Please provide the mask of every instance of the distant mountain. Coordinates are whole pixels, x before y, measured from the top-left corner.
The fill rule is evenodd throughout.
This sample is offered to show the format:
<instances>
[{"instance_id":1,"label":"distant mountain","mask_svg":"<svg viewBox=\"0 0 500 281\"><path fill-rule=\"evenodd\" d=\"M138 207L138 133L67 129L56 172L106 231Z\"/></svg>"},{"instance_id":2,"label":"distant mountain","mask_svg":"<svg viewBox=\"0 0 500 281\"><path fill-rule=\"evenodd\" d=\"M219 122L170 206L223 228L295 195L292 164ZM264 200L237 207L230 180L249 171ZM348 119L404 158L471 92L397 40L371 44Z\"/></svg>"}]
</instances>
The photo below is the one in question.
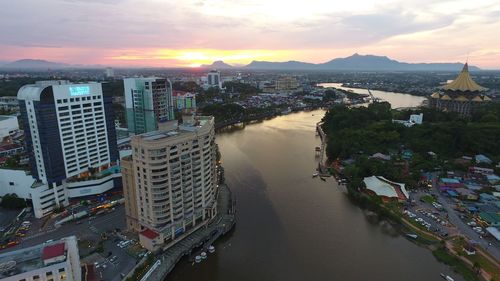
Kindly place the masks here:
<instances>
[{"instance_id":1,"label":"distant mountain","mask_svg":"<svg viewBox=\"0 0 500 281\"><path fill-rule=\"evenodd\" d=\"M361 55L357 54L344 58L337 58L327 62L318 64L307 63L298 61L280 62L253 61L244 68L271 70L328 70L359 71L443 71L460 71L463 66L463 63L406 63L393 60L385 56L365 55ZM477 67L471 66L468 68L473 71L476 70L481 70Z\"/></svg>"},{"instance_id":2,"label":"distant mountain","mask_svg":"<svg viewBox=\"0 0 500 281\"><path fill-rule=\"evenodd\" d=\"M222 61L214 61L212 64L208 65L201 65L201 67L206 68L221 69L225 69L232 68L234 67Z\"/></svg>"},{"instance_id":3,"label":"distant mountain","mask_svg":"<svg viewBox=\"0 0 500 281\"><path fill-rule=\"evenodd\" d=\"M278 62L256 61L252 61L251 63L245 66L245 68L256 69L261 69L278 70L282 69L283 70L288 69L292 70L297 69L297 70L302 69L304 70L309 69L314 69L318 66L316 64L297 61Z\"/></svg>"},{"instance_id":4,"label":"distant mountain","mask_svg":"<svg viewBox=\"0 0 500 281\"><path fill-rule=\"evenodd\" d=\"M23 59L19 60L2 65L0 65L0 68L9 69L55 69L66 68L71 67L71 65L62 63L46 61L47 60L31 59Z\"/></svg>"}]
</instances>

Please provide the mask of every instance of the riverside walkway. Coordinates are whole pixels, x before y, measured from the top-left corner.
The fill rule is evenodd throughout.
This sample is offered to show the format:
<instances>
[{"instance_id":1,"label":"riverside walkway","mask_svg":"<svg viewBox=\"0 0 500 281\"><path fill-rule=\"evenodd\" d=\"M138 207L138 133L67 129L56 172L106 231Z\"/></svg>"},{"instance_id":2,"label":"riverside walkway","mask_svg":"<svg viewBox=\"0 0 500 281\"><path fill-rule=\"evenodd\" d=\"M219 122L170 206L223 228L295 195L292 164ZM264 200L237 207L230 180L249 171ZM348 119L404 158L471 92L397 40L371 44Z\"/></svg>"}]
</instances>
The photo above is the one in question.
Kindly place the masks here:
<instances>
[{"instance_id":1,"label":"riverside walkway","mask_svg":"<svg viewBox=\"0 0 500 281\"><path fill-rule=\"evenodd\" d=\"M163 281L183 256L190 255L195 248L201 247L206 248L218 238L232 229L235 224L235 219L234 206L231 193L226 184L221 184L219 188L217 199L217 203L218 213L214 219L207 224L199 228L188 235L174 245L165 250L164 252L158 255L157 260L161 260L161 265L156 268L147 279L149 281Z\"/></svg>"}]
</instances>

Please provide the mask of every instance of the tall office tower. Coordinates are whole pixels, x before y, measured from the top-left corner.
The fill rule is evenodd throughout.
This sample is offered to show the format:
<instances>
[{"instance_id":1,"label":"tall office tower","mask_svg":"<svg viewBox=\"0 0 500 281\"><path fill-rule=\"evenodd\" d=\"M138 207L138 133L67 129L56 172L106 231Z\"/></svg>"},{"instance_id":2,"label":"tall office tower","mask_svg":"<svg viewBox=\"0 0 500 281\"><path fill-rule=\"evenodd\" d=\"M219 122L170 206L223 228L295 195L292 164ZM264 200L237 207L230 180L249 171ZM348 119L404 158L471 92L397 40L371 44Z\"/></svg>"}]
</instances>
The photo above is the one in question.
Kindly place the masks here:
<instances>
[{"instance_id":1,"label":"tall office tower","mask_svg":"<svg viewBox=\"0 0 500 281\"><path fill-rule=\"evenodd\" d=\"M124 90L127 116L127 120L129 132L135 134L139 134L158 130L163 122L169 121L174 119L172 95L172 84L168 79L162 78L150 77L148 78L128 78L124 79Z\"/></svg>"},{"instance_id":2,"label":"tall office tower","mask_svg":"<svg viewBox=\"0 0 500 281\"><path fill-rule=\"evenodd\" d=\"M0 254L0 279L4 281L34 280L75 281L79 281L83 280L80 264L80 260L76 236L70 236L59 240L13 251L11 252Z\"/></svg>"},{"instance_id":3,"label":"tall office tower","mask_svg":"<svg viewBox=\"0 0 500 281\"><path fill-rule=\"evenodd\" d=\"M214 132L214 117L197 117L167 131L157 131L135 136L131 138L132 156L122 160L123 169L125 200L125 207L127 214L127 225L129 229L140 232L140 241L143 246L151 250L155 250L162 246L168 247L174 244L185 234L202 226L216 215L216 148Z\"/></svg>"},{"instance_id":4,"label":"tall office tower","mask_svg":"<svg viewBox=\"0 0 500 281\"><path fill-rule=\"evenodd\" d=\"M216 88L222 89L222 84L220 72L216 70L211 70L207 75L207 86L210 87L218 87Z\"/></svg>"},{"instance_id":5,"label":"tall office tower","mask_svg":"<svg viewBox=\"0 0 500 281\"><path fill-rule=\"evenodd\" d=\"M36 217L45 216L57 207L67 205L69 198L98 194L111 189L118 184L121 179L119 172L119 158L116 143L116 136L112 106L112 97L108 89L107 84L93 83L74 84L67 81L42 81L21 87L18 93L18 99L20 103L21 118L25 134L26 150L30 155L31 174L36 180L32 194L32 199Z\"/></svg>"}]
</instances>

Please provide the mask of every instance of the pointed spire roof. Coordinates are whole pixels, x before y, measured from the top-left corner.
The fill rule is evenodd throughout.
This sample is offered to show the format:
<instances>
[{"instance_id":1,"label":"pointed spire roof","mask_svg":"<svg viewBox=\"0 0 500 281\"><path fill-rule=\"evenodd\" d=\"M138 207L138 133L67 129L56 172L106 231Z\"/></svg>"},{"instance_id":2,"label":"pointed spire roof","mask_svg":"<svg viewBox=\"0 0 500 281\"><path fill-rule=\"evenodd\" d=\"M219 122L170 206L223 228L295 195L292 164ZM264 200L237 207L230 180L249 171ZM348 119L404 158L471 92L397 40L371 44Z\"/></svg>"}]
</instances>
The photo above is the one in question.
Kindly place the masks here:
<instances>
[{"instance_id":1,"label":"pointed spire roof","mask_svg":"<svg viewBox=\"0 0 500 281\"><path fill-rule=\"evenodd\" d=\"M470 76L468 69L468 63L465 63L463 68L462 70L455 80L454 80L441 88L445 90L458 91L466 92L465 91L475 92L478 91L485 91L488 89L479 85L475 82L474 82Z\"/></svg>"}]
</instances>

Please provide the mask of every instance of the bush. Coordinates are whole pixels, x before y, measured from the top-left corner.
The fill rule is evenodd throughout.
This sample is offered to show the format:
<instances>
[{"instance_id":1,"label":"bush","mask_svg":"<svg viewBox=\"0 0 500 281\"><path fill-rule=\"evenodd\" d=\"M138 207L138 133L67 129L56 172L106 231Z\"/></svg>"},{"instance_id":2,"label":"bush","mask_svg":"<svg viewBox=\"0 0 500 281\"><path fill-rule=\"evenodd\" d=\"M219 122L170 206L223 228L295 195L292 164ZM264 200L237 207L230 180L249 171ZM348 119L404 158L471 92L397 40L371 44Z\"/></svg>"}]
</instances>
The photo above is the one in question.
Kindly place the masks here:
<instances>
[{"instance_id":1,"label":"bush","mask_svg":"<svg viewBox=\"0 0 500 281\"><path fill-rule=\"evenodd\" d=\"M1 201L0 206L7 209L19 209L27 207L26 202L24 199L20 198L14 193L10 194L7 194L2 197Z\"/></svg>"}]
</instances>

